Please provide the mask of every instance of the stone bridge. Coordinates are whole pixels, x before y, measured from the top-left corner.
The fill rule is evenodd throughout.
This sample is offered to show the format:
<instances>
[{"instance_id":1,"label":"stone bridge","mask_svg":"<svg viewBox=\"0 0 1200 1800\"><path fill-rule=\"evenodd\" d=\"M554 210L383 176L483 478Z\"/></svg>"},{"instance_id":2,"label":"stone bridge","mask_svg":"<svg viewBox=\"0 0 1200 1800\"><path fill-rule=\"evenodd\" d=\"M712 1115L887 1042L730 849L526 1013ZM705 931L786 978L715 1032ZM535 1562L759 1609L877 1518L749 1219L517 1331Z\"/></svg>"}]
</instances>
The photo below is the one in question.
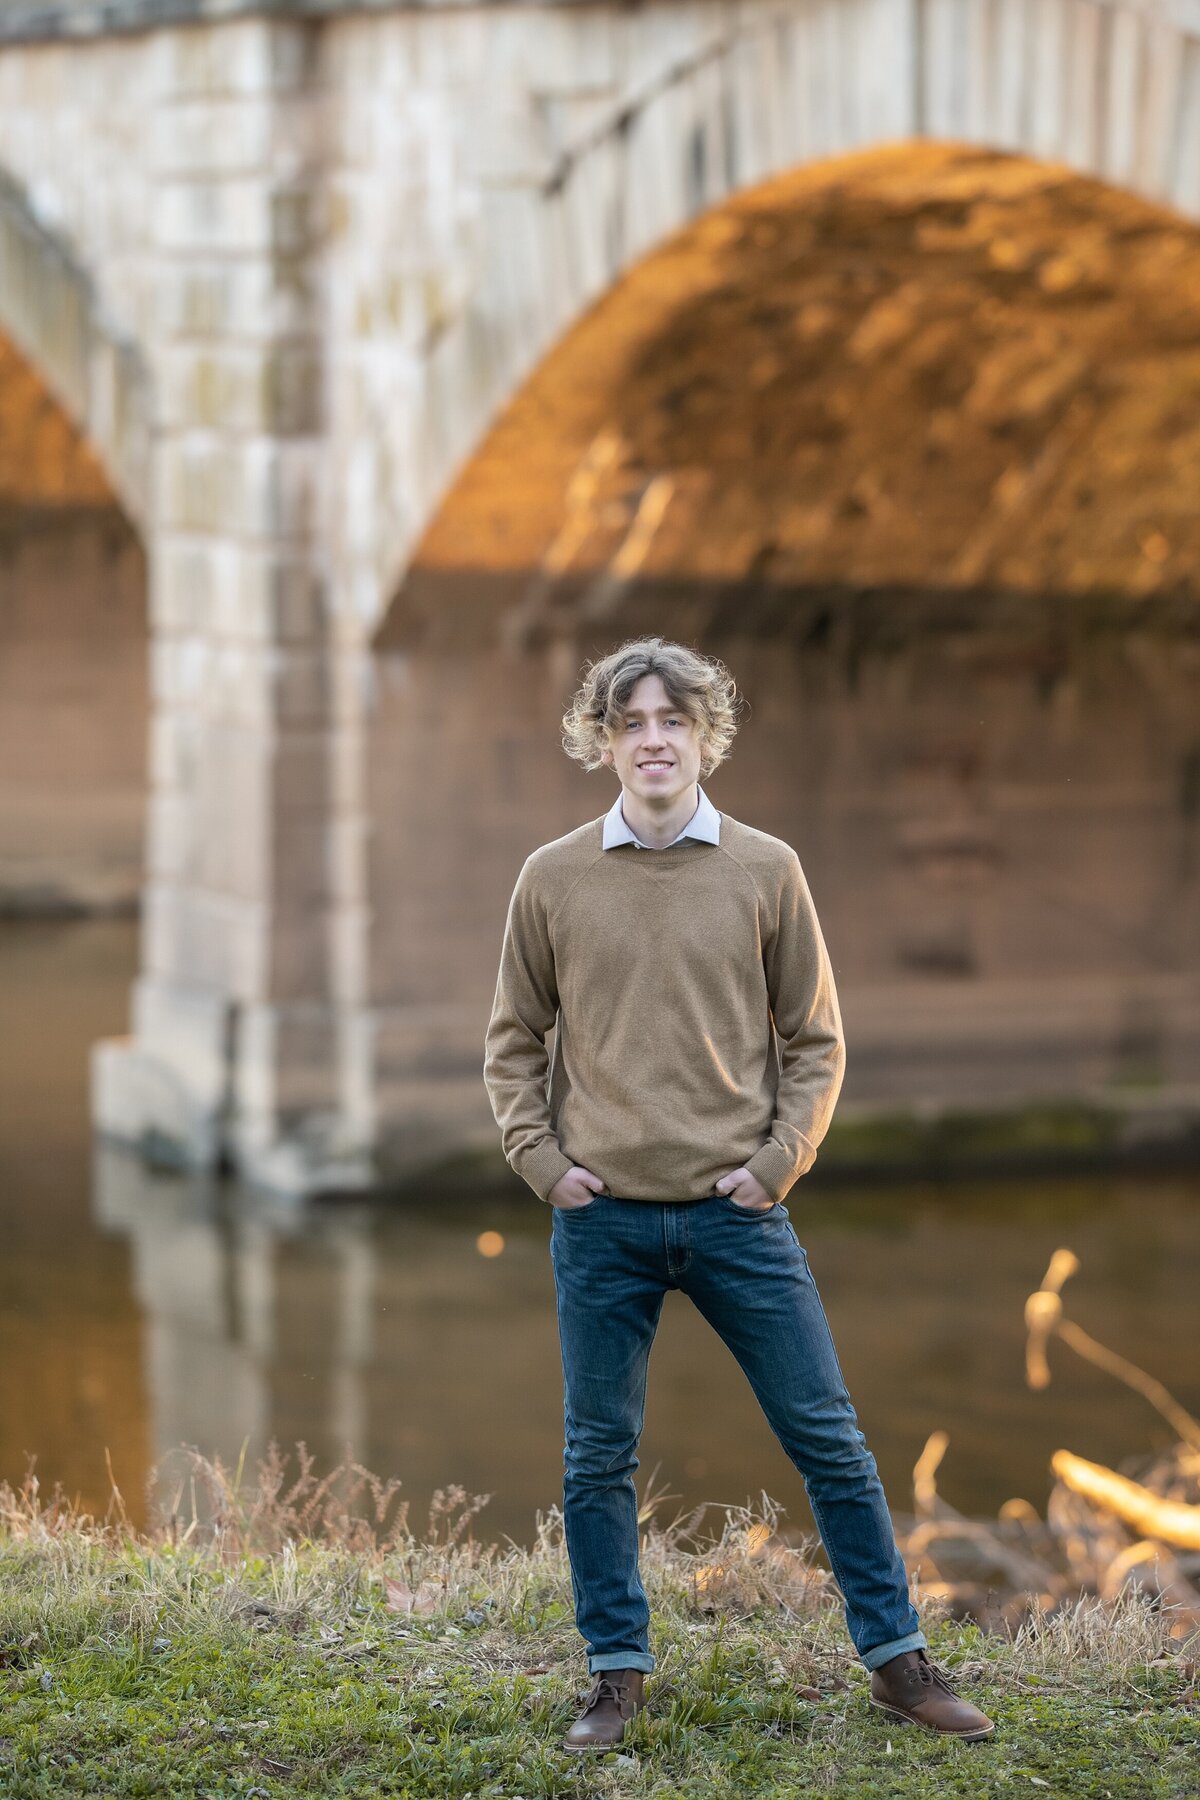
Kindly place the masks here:
<instances>
[{"instance_id":1,"label":"stone bridge","mask_svg":"<svg viewBox=\"0 0 1200 1800\"><path fill-rule=\"evenodd\" d=\"M290 0L0 0L0 328L89 444L146 553L152 710L142 953L129 1038L97 1047L93 1083L98 1124L120 1140L170 1146L200 1166L228 1156L253 1180L296 1191L368 1180L389 1132L423 1154L426 1087L443 1077L461 1098L464 1137L481 1136L481 982L441 1002L414 974L381 999L371 968L381 906L373 901L370 718L379 679L374 648L450 488L539 363L623 276L684 226L777 175L877 146L936 139L1060 164L1193 219L1200 215L1200 0L641 0L636 4L389 5ZM470 775L469 726L434 717L407 668L401 631L390 674L422 723L392 780L414 831L399 869L417 869L440 817L420 800L444 743ZM524 851L550 833L528 826L494 881L481 971L497 951L504 894ZM578 661L577 639L550 641L542 668L560 704ZM609 804L576 788L558 830Z\"/></svg>"}]
</instances>

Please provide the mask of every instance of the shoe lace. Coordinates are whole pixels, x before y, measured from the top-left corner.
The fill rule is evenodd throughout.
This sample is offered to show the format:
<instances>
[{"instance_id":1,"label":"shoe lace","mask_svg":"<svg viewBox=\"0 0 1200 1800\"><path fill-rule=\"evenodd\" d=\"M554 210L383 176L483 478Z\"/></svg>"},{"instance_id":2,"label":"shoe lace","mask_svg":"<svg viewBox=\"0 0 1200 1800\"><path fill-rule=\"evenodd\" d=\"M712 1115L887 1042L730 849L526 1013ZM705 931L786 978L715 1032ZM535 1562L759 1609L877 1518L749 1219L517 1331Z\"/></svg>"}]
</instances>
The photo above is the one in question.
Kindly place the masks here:
<instances>
[{"instance_id":1,"label":"shoe lace","mask_svg":"<svg viewBox=\"0 0 1200 1800\"><path fill-rule=\"evenodd\" d=\"M953 1696L955 1691L944 1671L928 1658L921 1658L916 1666L916 1672L923 1685L936 1686Z\"/></svg>"},{"instance_id":2,"label":"shoe lace","mask_svg":"<svg viewBox=\"0 0 1200 1800\"><path fill-rule=\"evenodd\" d=\"M603 1674L598 1677L594 1687L588 1698L585 1711L589 1711L602 1700L607 1698L613 1701L620 1707L627 1696L627 1687L625 1683L617 1681Z\"/></svg>"}]
</instances>

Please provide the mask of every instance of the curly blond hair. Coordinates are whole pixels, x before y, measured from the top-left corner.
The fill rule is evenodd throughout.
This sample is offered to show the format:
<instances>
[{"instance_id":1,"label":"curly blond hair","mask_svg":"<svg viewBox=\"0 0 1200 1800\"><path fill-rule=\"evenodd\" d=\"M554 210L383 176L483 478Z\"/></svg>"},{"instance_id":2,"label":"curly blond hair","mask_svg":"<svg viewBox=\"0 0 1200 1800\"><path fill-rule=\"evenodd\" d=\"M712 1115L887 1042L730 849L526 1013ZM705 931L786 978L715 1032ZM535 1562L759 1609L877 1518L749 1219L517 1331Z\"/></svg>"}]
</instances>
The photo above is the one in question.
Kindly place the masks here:
<instances>
[{"instance_id":1,"label":"curly blond hair","mask_svg":"<svg viewBox=\"0 0 1200 1800\"><path fill-rule=\"evenodd\" d=\"M681 644L655 636L629 640L601 659L585 665L583 681L562 720L564 750L588 770L601 766L601 756L627 709L635 685L646 675L658 675L671 703L700 724L702 744L700 774L705 779L729 756L743 702L731 675L718 659L704 656Z\"/></svg>"}]
</instances>

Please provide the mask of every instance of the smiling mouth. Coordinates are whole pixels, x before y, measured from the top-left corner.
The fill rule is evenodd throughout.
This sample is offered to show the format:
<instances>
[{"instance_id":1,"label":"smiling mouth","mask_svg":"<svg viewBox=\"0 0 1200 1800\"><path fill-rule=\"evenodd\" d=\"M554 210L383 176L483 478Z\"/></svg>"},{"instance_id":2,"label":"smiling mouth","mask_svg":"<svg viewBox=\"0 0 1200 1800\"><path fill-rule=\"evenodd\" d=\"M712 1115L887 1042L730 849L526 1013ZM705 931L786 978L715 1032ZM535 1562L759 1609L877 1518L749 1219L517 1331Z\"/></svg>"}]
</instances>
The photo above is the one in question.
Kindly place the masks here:
<instances>
[{"instance_id":1,"label":"smiling mouth","mask_svg":"<svg viewBox=\"0 0 1200 1800\"><path fill-rule=\"evenodd\" d=\"M646 762L638 765L640 769L655 772L664 772L674 766L668 762Z\"/></svg>"}]
</instances>

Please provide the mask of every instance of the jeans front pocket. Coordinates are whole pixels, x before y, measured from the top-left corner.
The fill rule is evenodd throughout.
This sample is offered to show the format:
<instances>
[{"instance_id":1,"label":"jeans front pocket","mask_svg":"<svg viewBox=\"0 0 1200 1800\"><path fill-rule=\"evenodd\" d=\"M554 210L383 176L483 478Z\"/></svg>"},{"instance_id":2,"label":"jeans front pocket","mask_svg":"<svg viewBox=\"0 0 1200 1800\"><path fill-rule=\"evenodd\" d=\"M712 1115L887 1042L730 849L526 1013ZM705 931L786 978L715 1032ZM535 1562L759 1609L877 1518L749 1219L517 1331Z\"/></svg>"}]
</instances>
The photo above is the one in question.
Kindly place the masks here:
<instances>
[{"instance_id":1,"label":"jeans front pocket","mask_svg":"<svg viewBox=\"0 0 1200 1800\"><path fill-rule=\"evenodd\" d=\"M578 1206L568 1207L557 1206L552 1208L554 1213L560 1215L569 1215L579 1213L584 1213L592 1211L598 1201L610 1197L606 1194L601 1192L593 1195L592 1199Z\"/></svg>"},{"instance_id":2,"label":"jeans front pocket","mask_svg":"<svg viewBox=\"0 0 1200 1800\"><path fill-rule=\"evenodd\" d=\"M777 1212L782 1209L782 1203L778 1201L772 1201L768 1207L748 1207L737 1202L731 1194L721 1194L716 1197L721 1200L727 1208L742 1216L751 1217L765 1217Z\"/></svg>"}]
</instances>

